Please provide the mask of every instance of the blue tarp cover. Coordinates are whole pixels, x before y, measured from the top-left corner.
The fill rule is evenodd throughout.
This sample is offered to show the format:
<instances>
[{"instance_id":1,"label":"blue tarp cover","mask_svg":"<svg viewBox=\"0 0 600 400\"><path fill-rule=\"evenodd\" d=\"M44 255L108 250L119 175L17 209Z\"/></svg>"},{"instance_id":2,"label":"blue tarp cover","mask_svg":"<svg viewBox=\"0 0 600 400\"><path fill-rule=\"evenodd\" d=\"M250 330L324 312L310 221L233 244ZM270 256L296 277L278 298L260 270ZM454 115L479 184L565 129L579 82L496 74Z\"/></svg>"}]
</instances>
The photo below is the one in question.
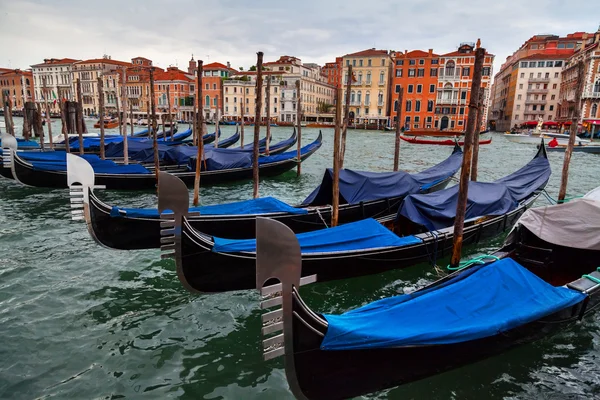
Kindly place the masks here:
<instances>
[{"instance_id":1,"label":"blue tarp cover","mask_svg":"<svg viewBox=\"0 0 600 400\"><path fill-rule=\"evenodd\" d=\"M33 140L28 140L28 141L22 138L17 138L17 149L40 148L40 147L39 143ZM2 143L1 139L0 142L0 148L2 144Z\"/></svg>"},{"instance_id":2,"label":"blue tarp cover","mask_svg":"<svg viewBox=\"0 0 600 400\"><path fill-rule=\"evenodd\" d=\"M148 174L151 172L144 167L138 164L122 165L118 165L110 160L99 160L98 162L92 163L92 167L95 173L110 174ZM39 171L67 171L66 162L32 162L33 169Z\"/></svg>"},{"instance_id":3,"label":"blue tarp cover","mask_svg":"<svg viewBox=\"0 0 600 400\"><path fill-rule=\"evenodd\" d=\"M194 207L188 209L192 212L196 211L203 215L237 215L260 214L282 212L294 214L306 214L308 210L301 208L296 208L289 205L272 197L261 198L223 204ZM124 216L142 218L158 218L159 214L157 209L121 208L113 207L110 215L114 217L119 217Z\"/></svg>"},{"instance_id":4,"label":"blue tarp cover","mask_svg":"<svg viewBox=\"0 0 600 400\"><path fill-rule=\"evenodd\" d=\"M425 291L383 299L341 315L324 315L328 323L328 328L321 346L322 350L340 350L382 348L416 345L435 345L465 342L495 335L536 320L582 301L586 295L564 287L553 287L511 259L504 259L496 262L469 270L443 285Z\"/></svg>"},{"instance_id":5,"label":"blue tarp cover","mask_svg":"<svg viewBox=\"0 0 600 400\"><path fill-rule=\"evenodd\" d=\"M43 162L66 162L66 152L62 151L19 151L17 154L21 159L32 162L36 161ZM102 161L99 156L90 154L86 154L82 157L92 164Z\"/></svg>"},{"instance_id":6,"label":"blue tarp cover","mask_svg":"<svg viewBox=\"0 0 600 400\"><path fill-rule=\"evenodd\" d=\"M346 169L340 171L340 204L356 204L362 201L368 201L405 196L412 193L416 193L428 189L432 186L452 176L461 166L463 152L457 150L448 158L435 166L416 174L411 174L402 171L381 173L373 172L357 171ZM332 203L332 189L333 173L332 169L327 169L320 185L303 201L302 205L323 205Z\"/></svg>"},{"instance_id":7,"label":"blue tarp cover","mask_svg":"<svg viewBox=\"0 0 600 400\"><path fill-rule=\"evenodd\" d=\"M414 236L399 237L372 218L360 221L322 230L298 234L297 238L300 244L302 253L330 252L359 250L376 248L405 246L423 242ZM212 252L256 252L256 239L233 240L214 237L214 246Z\"/></svg>"},{"instance_id":8,"label":"blue tarp cover","mask_svg":"<svg viewBox=\"0 0 600 400\"><path fill-rule=\"evenodd\" d=\"M550 165L546 157L536 157L521 169L510 175L492 183L474 182L469 182L467 207L465 219L469 219L484 216L502 215L515 209L521 200L526 198L541 186L549 179L551 172ZM434 193L424 194L414 194L406 197L398 211L398 215L402 215L415 223L422 225L430 230L439 230L453 225L457 206L459 185Z\"/></svg>"}]
</instances>

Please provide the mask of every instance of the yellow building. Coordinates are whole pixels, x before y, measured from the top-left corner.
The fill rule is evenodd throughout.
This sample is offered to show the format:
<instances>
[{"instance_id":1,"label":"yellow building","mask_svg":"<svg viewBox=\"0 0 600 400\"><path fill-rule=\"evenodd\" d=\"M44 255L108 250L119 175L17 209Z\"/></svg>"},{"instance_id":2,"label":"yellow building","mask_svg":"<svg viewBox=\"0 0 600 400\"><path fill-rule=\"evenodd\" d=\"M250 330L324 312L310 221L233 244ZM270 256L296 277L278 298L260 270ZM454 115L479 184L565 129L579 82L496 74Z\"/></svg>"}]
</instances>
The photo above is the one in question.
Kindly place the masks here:
<instances>
[{"instance_id":1,"label":"yellow building","mask_svg":"<svg viewBox=\"0 0 600 400\"><path fill-rule=\"evenodd\" d=\"M390 114L391 96L391 73L393 65L390 53L386 50L377 50L373 48L343 56L343 69L342 73L344 92L343 103L345 100L349 66L352 65L353 73L352 85L350 97L350 121L356 125L376 125L380 127L388 124Z\"/></svg>"},{"instance_id":2,"label":"yellow building","mask_svg":"<svg viewBox=\"0 0 600 400\"><path fill-rule=\"evenodd\" d=\"M223 82L224 110L224 119L229 120L240 121L243 112L245 121L249 122L253 122L255 118L256 101L256 72L240 72L233 75L228 79ZM272 122L279 121L280 105L280 97L281 91L282 73L277 71L263 71L263 84L262 88L263 94L262 101L261 120L265 119L267 114L266 105L266 80L271 78L270 99L270 117Z\"/></svg>"}]
</instances>

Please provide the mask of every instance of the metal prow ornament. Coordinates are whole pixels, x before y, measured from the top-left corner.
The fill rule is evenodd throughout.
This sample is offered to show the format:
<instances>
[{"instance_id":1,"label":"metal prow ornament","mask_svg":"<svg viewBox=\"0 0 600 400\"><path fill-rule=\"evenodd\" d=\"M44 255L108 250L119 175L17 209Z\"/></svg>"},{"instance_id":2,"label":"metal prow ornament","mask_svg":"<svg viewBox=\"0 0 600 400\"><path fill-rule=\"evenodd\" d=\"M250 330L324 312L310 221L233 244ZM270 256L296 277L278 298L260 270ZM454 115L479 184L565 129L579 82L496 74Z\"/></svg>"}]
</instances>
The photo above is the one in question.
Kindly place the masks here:
<instances>
[{"instance_id":1,"label":"metal prow ornament","mask_svg":"<svg viewBox=\"0 0 600 400\"><path fill-rule=\"evenodd\" d=\"M264 361L285 355L286 375L292 393L299 399L306 399L296 379L293 345L293 293L301 285L312 283L316 281L316 274L301 278L301 248L293 231L280 222L266 218L257 217L256 222L257 251L256 256L256 285L263 298L260 305L263 310L278 307L262 314L262 335L266 337L262 343ZM268 280L279 280L280 283L268 286L263 286Z\"/></svg>"},{"instance_id":2,"label":"metal prow ornament","mask_svg":"<svg viewBox=\"0 0 600 400\"><path fill-rule=\"evenodd\" d=\"M176 262L176 268L178 277L183 286L189 291L195 293L201 293L193 288L186 279L182 265L181 244L182 226L185 217L200 215L198 212L189 213L189 195L188 188L182 180L175 176L165 172L159 172L158 187L158 209L161 220L160 224L161 228L161 258L174 258Z\"/></svg>"},{"instance_id":3,"label":"metal prow ornament","mask_svg":"<svg viewBox=\"0 0 600 400\"><path fill-rule=\"evenodd\" d=\"M89 162L83 158L70 153L66 153L67 177L67 183L69 190L71 208L72 220L84 220L89 227L91 220L89 213L89 194L91 190L98 189L104 189L106 186L95 186L95 174L93 168ZM93 230L89 229L91 233L93 237Z\"/></svg>"},{"instance_id":4,"label":"metal prow ornament","mask_svg":"<svg viewBox=\"0 0 600 400\"><path fill-rule=\"evenodd\" d=\"M12 160L14 156L14 152L16 152L18 148L18 143L15 137L11 135L3 132L0 136L2 142L3 158L3 167L8 169L12 169ZM14 178L14 172L13 175Z\"/></svg>"}]
</instances>

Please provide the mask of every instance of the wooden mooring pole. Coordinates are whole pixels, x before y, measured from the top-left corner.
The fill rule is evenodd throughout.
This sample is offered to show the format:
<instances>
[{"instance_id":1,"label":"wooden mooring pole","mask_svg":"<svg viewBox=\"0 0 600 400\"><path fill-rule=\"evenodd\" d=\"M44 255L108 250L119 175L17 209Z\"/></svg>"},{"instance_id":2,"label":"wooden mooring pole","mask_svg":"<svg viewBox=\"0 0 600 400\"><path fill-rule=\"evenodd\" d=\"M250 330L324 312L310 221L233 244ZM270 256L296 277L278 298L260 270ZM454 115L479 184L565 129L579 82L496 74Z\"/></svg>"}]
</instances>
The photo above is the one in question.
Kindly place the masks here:
<instances>
[{"instance_id":1,"label":"wooden mooring pole","mask_svg":"<svg viewBox=\"0 0 600 400\"><path fill-rule=\"evenodd\" d=\"M263 91L262 93L263 65L263 52L257 52L257 67L256 90L256 103L254 131L253 156L253 198L259 198L259 141L261 119L262 103Z\"/></svg>"},{"instance_id":2,"label":"wooden mooring pole","mask_svg":"<svg viewBox=\"0 0 600 400\"><path fill-rule=\"evenodd\" d=\"M156 180L158 185L159 167L159 160L157 140L157 128L155 104L155 98L154 71L152 67L149 74L150 86L150 103L151 119L148 123L149 128L151 127L153 142L154 163L155 173Z\"/></svg>"},{"instance_id":3,"label":"wooden mooring pole","mask_svg":"<svg viewBox=\"0 0 600 400\"><path fill-rule=\"evenodd\" d=\"M50 114L50 109L48 101L49 92L46 85L46 78L42 77L43 84L44 102L45 106L46 122L48 129L49 145L52 150L54 148L53 141L51 121Z\"/></svg>"},{"instance_id":4,"label":"wooden mooring pole","mask_svg":"<svg viewBox=\"0 0 600 400\"><path fill-rule=\"evenodd\" d=\"M345 151L346 143L346 137L350 119L349 120L350 110L349 111L350 102L351 85L353 78L353 69L351 64L348 68L348 73L346 91L345 102L344 121L341 136L341 147L339 160L340 164L340 169L344 168Z\"/></svg>"},{"instance_id":5,"label":"wooden mooring pole","mask_svg":"<svg viewBox=\"0 0 600 400\"><path fill-rule=\"evenodd\" d=\"M397 102L396 117L395 142L394 159L394 163L393 170L394 172L398 171L399 167L400 144L401 128L403 124L401 122L401 112L403 96L403 88L400 84L399 89Z\"/></svg>"},{"instance_id":6,"label":"wooden mooring pole","mask_svg":"<svg viewBox=\"0 0 600 400\"><path fill-rule=\"evenodd\" d=\"M266 102L266 143L265 154L268 155L270 154L270 141L271 137L270 126L270 105L271 83L271 76L267 75L266 96L265 100Z\"/></svg>"},{"instance_id":7,"label":"wooden mooring pole","mask_svg":"<svg viewBox=\"0 0 600 400\"><path fill-rule=\"evenodd\" d=\"M480 134L482 121L482 113L484 101L484 89L481 87L478 98L477 113L477 118L475 132L474 137L473 152L471 166L471 181L477 181L478 169L479 147Z\"/></svg>"},{"instance_id":8,"label":"wooden mooring pole","mask_svg":"<svg viewBox=\"0 0 600 400\"><path fill-rule=\"evenodd\" d=\"M302 132L301 134L302 128L302 108L301 85L301 81L297 79L296 83L297 101L297 108L296 112L297 126L298 131L297 134L297 176L301 176L301 162L302 164L301 155L301 151L302 143L301 145Z\"/></svg>"},{"instance_id":9,"label":"wooden mooring pole","mask_svg":"<svg viewBox=\"0 0 600 400\"><path fill-rule=\"evenodd\" d=\"M339 159L340 155L341 138L340 137L341 133L342 103L343 92L341 88L337 88L336 91L336 112L334 134L334 143L333 166L332 205L332 211L331 226L334 227L338 225L339 209L339 180L340 166L341 164Z\"/></svg>"},{"instance_id":10,"label":"wooden mooring pole","mask_svg":"<svg viewBox=\"0 0 600 400\"><path fill-rule=\"evenodd\" d=\"M198 207L199 201L199 193L201 173L201 169L203 157L203 127L204 123L203 118L203 108L202 89L203 61L198 59L197 64L197 99L198 111L197 115L198 135L198 140L196 161L195 176L193 198L193 205Z\"/></svg>"},{"instance_id":11,"label":"wooden mooring pole","mask_svg":"<svg viewBox=\"0 0 600 400\"><path fill-rule=\"evenodd\" d=\"M126 84L127 80L126 75L126 70L123 66L121 77L122 77L121 82L122 82L121 87L122 115L123 117L121 121L122 127L123 144L124 156L124 164L127 165L129 164L128 139L127 134L127 89Z\"/></svg>"},{"instance_id":12,"label":"wooden mooring pole","mask_svg":"<svg viewBox=\"0 0 600 400\"><path fill-rule=\"evenodd\" d=\"M215 101L217 102L216 113L215 120L216 118L215 125L215 136L216 134L215 141L215 148L219 147L218 146L220 134L219 129L219 105L218 107L219 101L219 97L217 94L215 97ZM244 106L242 103L242 107Z\"/></svg>"},{"instance_id":13,"label":"wooden mooring pole","mask_svg":"<svg viewBox=\"0 0 600 400\"><path fill-rule=\"evenodd\" d=\"M104 98L103 81L103 77L98 77L97 80L99 99L99 113L100 135L100 158L104 160L105 158L105 141L104 118Z\"/></svg>"},{"instance_id":14,"label":"wooden mooring pole","mask_svg":"<svg viewBox=\"0 0 600 400\"><path fill-rule=\"evenodd\" d=\"M82 95L81 84L80 79L77 79L76 85L77 95L77 99L75 117L75 128L79 137L79 154L82 155L84 154L83 135L83 116Z\"/></svg>"},{"instance_id":15,"label":"wooden mooring pole","mask_svg":"<svg viewBox=\"0 0 600 400\"><path fill-rule=\"evenodd\" d=\"M479 100L479 92L481 89L481 84L483 64L485 56L485 49L477 48L475 56L474 72L471 91L466 131L462 166L460 179L456 213L454 226L453 245L453 251L450 265L455 269L459 264L462 250L464 223L467 203L468 189L473 148L473 138L475 133L477 113L477 107Z\"/></svg>"}]
</instances>

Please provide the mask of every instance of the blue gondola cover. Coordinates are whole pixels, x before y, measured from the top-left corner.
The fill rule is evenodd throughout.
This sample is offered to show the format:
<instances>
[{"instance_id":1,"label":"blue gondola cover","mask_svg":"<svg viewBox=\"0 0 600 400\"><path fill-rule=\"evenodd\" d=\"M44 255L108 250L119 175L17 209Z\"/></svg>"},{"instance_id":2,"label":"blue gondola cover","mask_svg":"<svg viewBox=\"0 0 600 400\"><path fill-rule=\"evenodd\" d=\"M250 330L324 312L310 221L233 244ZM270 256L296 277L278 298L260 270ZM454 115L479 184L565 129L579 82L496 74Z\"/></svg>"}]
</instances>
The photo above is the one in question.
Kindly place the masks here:
<instances>
[{"instance_id":1,"label":"blue gondola cover","mask_svg":"<svg viewBox=\"0 0 600 400\"><path fill-rule=\"evenodd\" d=\"M335 252L344 252L356 250L375 249L404 246L421 243L421 239L411 236L399 237L372 218L347 224L332 228L298 234L297 238L300 244L302 253ZM213 252L256 252L256 239L250 239L234 240L214 237Z\"/></svg>"},{"instance_id":2,"label":"blue gondola cover","mask_svg":"<svg viewBox=\"0 0 600 400\"><path fill-rule=\"evenodd\" d=\"M435 166L417 174L411 174L402 171L396 172L381 173L349 170L340 170L340 204L356 204L362 201L369 201L388 198L405 196L411 193L417 193L428 189L432 186L452 176L461 166L463 153L458 149L448 158ZM303 201L302 205L319 205L332 203L332 189L333 173L332 169L327 169L320 185Z\"/></svg>"},{"instance_id":3,"label":"blue gondola cover","mask_svg":"<svg viewBox=\"0 0 600 400\"><path fill-rule=\"evenodd\" d=\"M580 292L563 287L553 287L511 259L504 259L487 265L477 267L436 288L425 291L380 300L341 315L324 315L328 323L328 328L321 346L322 350L342 350L384 348L400 346L449 344L469 341L491 336L520 326L581 302L586 296Z\"/></svg>"}]
</instances>

